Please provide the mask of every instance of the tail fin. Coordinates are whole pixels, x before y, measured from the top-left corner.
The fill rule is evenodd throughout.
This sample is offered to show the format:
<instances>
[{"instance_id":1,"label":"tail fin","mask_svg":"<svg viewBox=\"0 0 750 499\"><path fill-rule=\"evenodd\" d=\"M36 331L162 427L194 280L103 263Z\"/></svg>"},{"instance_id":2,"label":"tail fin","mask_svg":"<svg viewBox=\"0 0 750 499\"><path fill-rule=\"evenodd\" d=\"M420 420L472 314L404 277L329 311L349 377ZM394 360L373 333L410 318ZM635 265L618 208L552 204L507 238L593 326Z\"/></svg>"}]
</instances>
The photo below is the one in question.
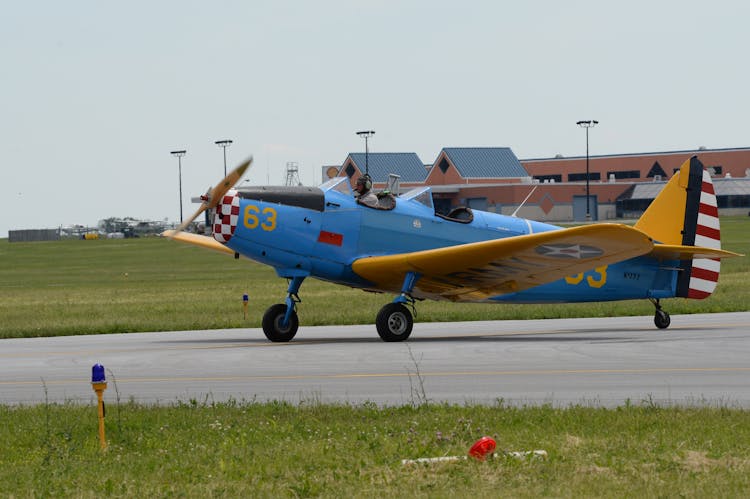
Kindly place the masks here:
<instances>
[{"instance_id":1,"label":"tail fin","mask_svg":"<svg viewBox=\"0 0 750 499\"><path fill-rule=\"evenodd\" d=\"M657 242L668 245L696 246L716 249L720 249L720 228L716 198L711 178L701 162L694 156L682 164L680 169L666 185L634 226L646 233ZM677 285L676 296L697 299L707 298L715 290L720 272L720 264L718 259L699 258L691 258L681 261Z\"/></svg>"}]
</instances>

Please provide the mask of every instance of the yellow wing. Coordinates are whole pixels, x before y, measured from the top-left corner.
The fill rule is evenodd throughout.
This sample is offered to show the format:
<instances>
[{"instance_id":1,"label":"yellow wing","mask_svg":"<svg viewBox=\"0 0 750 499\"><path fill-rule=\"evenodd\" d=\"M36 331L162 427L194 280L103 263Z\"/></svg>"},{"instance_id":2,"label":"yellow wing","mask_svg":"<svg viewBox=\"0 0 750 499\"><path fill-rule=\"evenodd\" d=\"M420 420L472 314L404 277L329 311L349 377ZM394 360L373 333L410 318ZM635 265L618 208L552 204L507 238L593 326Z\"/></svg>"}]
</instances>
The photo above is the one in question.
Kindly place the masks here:
<instances>
[{"instance_id":1,"label":"yellow wing","mask_svg":"<svg viewBox=\"0 0 750 499\"><path fill-rule=\"evenodd\" d=\"M407 271L420 274L412 294L416 297L457 301L480 301L496 295L518 291L558 280L603 265L607 265L649 253L653 248L653 242L646 234L629 226L618 224L597 224L528 235L492 240L402 254L361 258L352 263L353 272L373 283L375 289L399 293Z\"/></svg>"}]
</instances>

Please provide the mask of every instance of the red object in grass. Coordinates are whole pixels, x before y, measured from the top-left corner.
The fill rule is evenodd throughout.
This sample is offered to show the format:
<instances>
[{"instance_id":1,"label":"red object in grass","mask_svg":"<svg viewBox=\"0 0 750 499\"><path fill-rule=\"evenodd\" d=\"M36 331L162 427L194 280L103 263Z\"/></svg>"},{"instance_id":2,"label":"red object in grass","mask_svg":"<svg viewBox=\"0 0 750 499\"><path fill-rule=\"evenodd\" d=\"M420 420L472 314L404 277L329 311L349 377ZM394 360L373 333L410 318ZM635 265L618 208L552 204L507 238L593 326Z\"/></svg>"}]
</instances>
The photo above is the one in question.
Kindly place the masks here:
<instances>
[{"instance_id":1,"label":"red object in grass","mask_svg":"<svg viewBox=\"0 0 750 499\"><path fill-rule=\"evenodd\" d=\"M484 436L477 441L473 444L469 451L469 455L474 458L481 461L485 460L486 456L494 451L496 447L496 442L491 437Z\"/></svg>"}]
</instances>

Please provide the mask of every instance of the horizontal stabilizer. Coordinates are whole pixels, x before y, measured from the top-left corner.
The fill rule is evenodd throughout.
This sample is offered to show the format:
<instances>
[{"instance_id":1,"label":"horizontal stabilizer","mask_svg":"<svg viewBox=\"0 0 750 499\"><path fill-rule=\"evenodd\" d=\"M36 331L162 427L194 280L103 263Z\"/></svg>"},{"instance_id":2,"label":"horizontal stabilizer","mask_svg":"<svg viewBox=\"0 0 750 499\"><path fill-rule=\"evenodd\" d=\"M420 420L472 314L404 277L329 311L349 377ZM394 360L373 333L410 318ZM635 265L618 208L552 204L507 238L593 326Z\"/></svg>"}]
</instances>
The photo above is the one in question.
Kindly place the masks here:
<instances>
[{"instance_id":1,"label":"horizontal stabilizer","mask_svg":"<svg viewBox=\"0 0 750 499\"><path fill-rule=\"evenodd\" d=\"M732 257L744 256L744 255L720 249L702 247L694 246L676 245L656 244L649 255L658 258L674 260L690 260L694 258L701 258L718 259Z\"/></svg>"}]
</instances>

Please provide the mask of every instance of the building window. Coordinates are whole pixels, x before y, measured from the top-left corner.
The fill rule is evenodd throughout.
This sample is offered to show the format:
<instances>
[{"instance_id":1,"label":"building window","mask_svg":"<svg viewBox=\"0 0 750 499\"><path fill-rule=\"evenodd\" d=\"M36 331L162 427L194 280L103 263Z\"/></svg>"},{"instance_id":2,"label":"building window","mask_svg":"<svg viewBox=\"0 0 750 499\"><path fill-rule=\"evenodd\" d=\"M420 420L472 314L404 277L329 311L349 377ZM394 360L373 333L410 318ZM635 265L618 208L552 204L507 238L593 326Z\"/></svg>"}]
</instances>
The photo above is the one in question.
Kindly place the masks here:
<instances>
[{"instance_id":1,"label":"building window","mask_svg":"<svg viewBox=\"0 0 750 499\"><path fill-rule=\"evenodd\" d=\"M349 163L345 169L345 172L350 179L354 174L356 170L352 163Z\"/></svg>"},{"instance_id":2,"label":"building window","mask_svg":"<svg viewBox=\"0 0 750 499\"><path fill-rule=\"evenodd\" d=\"M744 195L738 194L736 195L727 195L717 196L717 208L746 208L750 207L750 195Z\"/></svg>"},{"instance_id":3,"label":"building window","mask_svg":"<svg viewBox=\"0 0 750 499\"><path fill-rule=\"evenodd\" d=\"M447 171L449 167L449 163L447 161L445 157L444 156L438 164L438 167L444 175Z\"/></svg>"},{"instance_id":4,"label":"building window","mask_svg":"<svg viewBox=\"0 0 750 499\"><path fill-rule=\"evenodd\" d=\"M541 183L550 182L554 182L558 183L562 182L562 175L557 174L559 175L542 175L534 176L533 178Z\"/></svg>"},{"instance_id":5,"label":"building window","mask_svg":"<svg viewBox=\"0 0 750 499\"><path fill-rule=\"evenodd\" d=\"M658 175L661 178L666 178L667 174L661 166L658 161L655 161L651 168L646 176L648 178L653 178ZM679 171L679 168L674 170Z\"/></svg>"},{"instance_id":6,"label":"building window","mask_svg":"<svg viewBox=\"0 0 750 499\"><path fill-rule=\"evenodd\" d=\"M630 170L628 171L611 171L607 172L607 178L610 178L613 174L615 179L635 179L640 178L640 171L636 170Z\"/></svg>"},{"instance_id":7,"label":"building window","mask_svg":"<svg viewBox=\"0 0 750 499\"><path fill-rule=\"evenodd\" d=\"M721 175L723 171L723 170L722 166L718 165L714 166L707 167L707 169L712 176L715 175Z\"/></svg>"},{"instance_id":8,"label":"building window","mask_svg":"<svg viewBox=\"0 0 750 499\"><path fill-rule=\"evenodd\" d=\"M568 182L585 181L586 179L586 172L582 173L574 173L568 174ZM596 181L600 180L601 176L600 172L589 172L589 180L592 181L592 180Z\"/></svg>"}]
</instances>

